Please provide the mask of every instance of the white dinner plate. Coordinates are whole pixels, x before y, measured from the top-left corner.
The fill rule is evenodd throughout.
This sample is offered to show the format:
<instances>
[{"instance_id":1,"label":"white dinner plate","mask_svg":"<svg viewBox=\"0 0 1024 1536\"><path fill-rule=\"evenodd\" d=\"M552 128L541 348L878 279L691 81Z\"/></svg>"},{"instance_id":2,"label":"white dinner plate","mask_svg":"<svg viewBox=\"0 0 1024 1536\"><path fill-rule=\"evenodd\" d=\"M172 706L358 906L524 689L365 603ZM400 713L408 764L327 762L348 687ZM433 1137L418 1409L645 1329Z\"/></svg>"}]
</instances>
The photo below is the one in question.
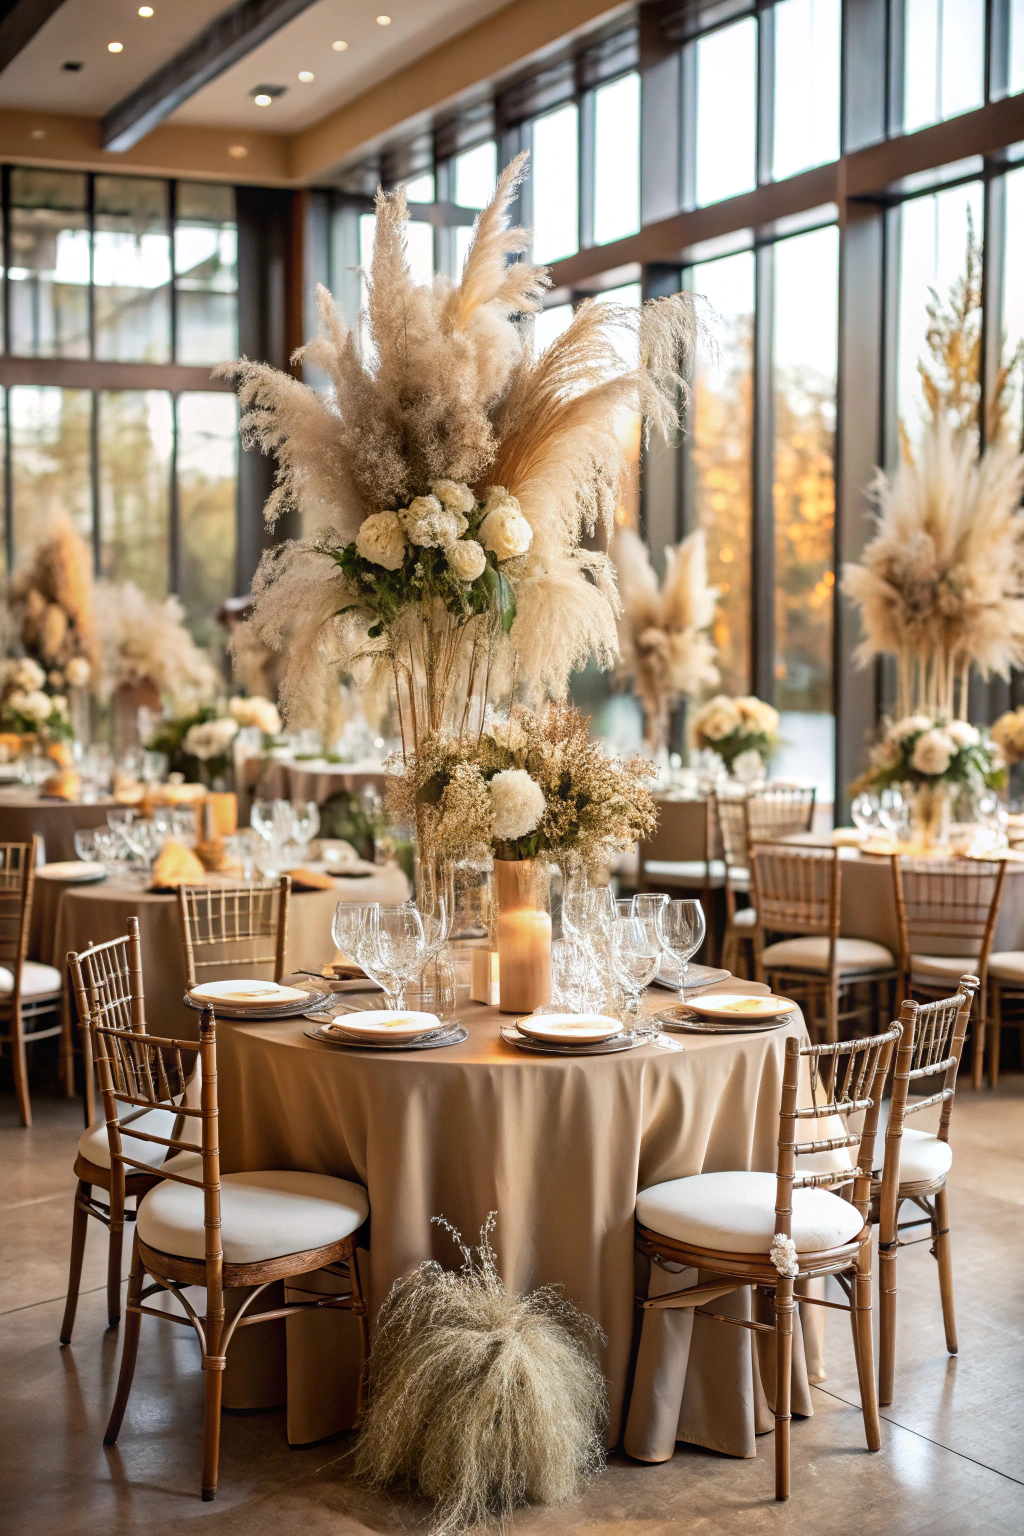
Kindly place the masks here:
<instances>
[{"instance_id":1,"label":"white dinner plate","mask_svg":"<svg viewBox=\"0 0 1024 1536\"><path fill-rule=\"evenodd\" d=\"M562 1044L588 1044L602 1041L622 1032L621 1022L611 1017L597 1014L551 1014L525 1016L516 1020L516 1026L522 1034L541 1041Z\"/></svg>"},{"instance_id":2,"label":"white dinner plate","mask_svg":"<svg viewBox=\"0 0 1024 1536\"><path fill-rule=\"evenodd\" d=\"M264 980L241 978L201 984L191 989L189 995L198 1002L223 1002L250 1009L275 1008L299 1002L310 997L307 991Z\"/></svg>"},{"instance_id":3,"label":"white dinner plate","mask_svg":"<svg viewBox=\"0 0 1024 1536\"><path fill-rule=\"evenodd\" d=\"M107 872L105 866L100 862L76 860L57 861L40 866L36 871L36 878L50 878L69 883L88 883L105 879Z\"/></svg>"},{"instance_id":4,"label":"white dinner plate","mask_svg":"<svg viewBox=\"0 0 1024 1536\"><path fill-rule=\"evenodd\" d=\"M772 995L751 996L733 993L716 993L697 997L686 1004L698 1014L709 1018L752 1023L761 1020L776 1018L793 1011L795 1005L790 999Z\"/></svg>"},{"instance_id":5,"label":"white dinner plate","mask_svg":"<svg viewBox=\"0 0 1024 1536\"><path fill-rule=\"evenodd\" d=\"M330 1033L368 1042L410 1040L440 1027L440 1019L432 1013L408 1010L369 1010L336 1016L331 1023Z\"/></svg>"}]
</instances>

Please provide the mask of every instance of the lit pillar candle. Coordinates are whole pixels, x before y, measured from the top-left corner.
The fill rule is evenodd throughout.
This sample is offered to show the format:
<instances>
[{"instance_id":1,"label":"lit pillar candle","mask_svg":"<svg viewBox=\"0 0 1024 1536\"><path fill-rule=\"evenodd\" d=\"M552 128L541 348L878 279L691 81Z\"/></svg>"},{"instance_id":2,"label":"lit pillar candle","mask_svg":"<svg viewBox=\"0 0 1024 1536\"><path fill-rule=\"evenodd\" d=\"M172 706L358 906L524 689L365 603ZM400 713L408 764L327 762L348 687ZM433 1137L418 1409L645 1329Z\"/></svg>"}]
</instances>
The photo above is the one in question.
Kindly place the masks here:
<instances>
[{"instance_id":1,"label":"lit pillar candle","mask_svg":"<svg viewBox=\"0 0 1024 1536\"><path fill-rule=\"evenodd\" d=\"M532 860L508 861L495 859L495 872L499 913L496 926L499 961L500 1008L503 1012L528 1013L551 1000L551 922L549 914L540 903L536 868Z\"/></svg>"}]
</instances>

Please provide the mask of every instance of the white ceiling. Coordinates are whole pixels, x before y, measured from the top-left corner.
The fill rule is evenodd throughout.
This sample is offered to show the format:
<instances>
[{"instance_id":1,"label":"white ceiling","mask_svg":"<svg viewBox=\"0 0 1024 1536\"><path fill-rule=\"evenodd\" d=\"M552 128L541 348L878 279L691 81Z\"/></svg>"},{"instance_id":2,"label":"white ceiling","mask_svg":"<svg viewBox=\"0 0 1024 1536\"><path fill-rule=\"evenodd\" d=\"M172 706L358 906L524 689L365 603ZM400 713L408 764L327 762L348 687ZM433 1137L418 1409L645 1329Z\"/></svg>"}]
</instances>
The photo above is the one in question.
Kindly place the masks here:
<instances>
[{"instance_id":1,"label":"white ceiling","mask_svg":"<svg viewBox=\"0 0 1024 1536\"><path fill-rule=\"evenodd\" d=\"M313 123L483 17L501 9L510 0L319 0L185 103L169 119L170 123L290 133ZM102 116L229 6L222 0L152 0L153 18L139 18L137 0L66 0L0 77L0 109ZM287 93L265 109L255 106L251 92L260 84L286 85ZM60 68L66 60L82 60L83 70L72 74ZM391 25L379 26L374 18L384 11L392 17ZM123 42L123 52L115 55L107 51L109 41ZM337 53L330 46L336 40L348 41L349 49ZM313 83L298 82L299 70L313 72Z\"/></svg>"}]
</instances>

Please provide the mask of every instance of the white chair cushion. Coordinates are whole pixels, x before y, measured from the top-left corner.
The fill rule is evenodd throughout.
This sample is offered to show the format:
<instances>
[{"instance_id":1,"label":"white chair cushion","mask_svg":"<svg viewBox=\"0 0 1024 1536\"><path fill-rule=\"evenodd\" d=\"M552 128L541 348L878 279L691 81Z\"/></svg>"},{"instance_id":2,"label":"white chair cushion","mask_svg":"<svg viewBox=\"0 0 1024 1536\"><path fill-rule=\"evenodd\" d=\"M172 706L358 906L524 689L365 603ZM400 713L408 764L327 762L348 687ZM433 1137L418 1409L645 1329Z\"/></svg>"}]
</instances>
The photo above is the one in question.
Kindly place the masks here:
<instances>
[{"instance_id":1,"label":"white chair cushion","mask_svg":"<svg viewBox=\"0 0 1024 1536\"><path fill-rule=\"evenodd\" d=\"M701 1248L726 1252L768 1254L775 1231L776 1175L765 1172L716 1172L669 1181L639 1192L635 1212L642 1225L658 1233ZM861 1232L864 1222L854 1206L826 1189L794 1189L792 1234L798 1253L823 1251L851 1241Z\"/></svg>"},{"instance_id":2,"label":"white chair cushion","mask_svg":"<svg viewBox=\"0 0 1024 1536\"><path fill-rule=\"evenodd\" d=\"M675 885L702 887L706 885L718 888L724 884L726 867L722 860L711 860L709 865L702 860L681 861L655 860L648 859L643 862L643 871L646 883L650 885L652 881L662 880Z\"/></svg>"},{"instance_id":3,"label":"white chair cushion","mask_svg":"<svg viewBox=\"0 0 1024 1536\"><path fill-rule=\"evenodd\" d=\"M753 928L756 924L756 908L749 906L735 910L732 921L734 926L739 927L748 927Z\"/></svg>"},{"instance_id":4,"label":"white chair cushion","mask_svg":"<svg viewBox=\"0 0 1024 1536\"><path fill-rule=\"evenodd\" d=\"M763 952L762 959L766 969L793 967L800 970L827 971L829 960L829 942L826 936L812 935L791 938L768 945ZM836 942L837 965L840 972L890 968L895 966L894 957L885 946L869 940L839 937Z\"/></svg>"},{"instance_id":5,"label":"white chair cushion","mask_svg":"<svg viewBox=\"0 0 1024 1536\"><path fill-rule=\"evenodd\" d=\"M899 1179L901 1185L920 1182L929 1182L942 1177L949 1171L952 1163L952 1150L948 1142L941 1141L934 1134L905 1127L901 1136Z\"/></svg>"},{"instance_id":6,"label":"white chair cushion","mask_svg":"<svg viewBox=\"0 0 1024 1536\"><path fill-rule=\"evenodd\" d=\"M44 996L62 992L62 973L53 966L33 961L24 961L22 967L22 977L21 994L23 998ZM0 995L9 994L14 990L14 975L7 967L0 966Z\"/></svg>"},{"instance_id":7,"label":"white chair cushion","mask_svg":"<svg viewBox=\"0 0 1024 1536\"><path fill-rule=\"evenodd\" d=\"M975 974L979 957L918 955L912 953L910 965L912 975L932 976L958 983L962 976Z\"/></svg>"},{"instance_id":8,"label":"white chair cushion","mask_svg":"<svg viewBox=\"0 0 1024 1536\"><path fill-rule=\"evenodd\" d=\"M1002 981L1024 984L1024 950L992 953L989 962L989 977Z\"/></svg>"},{"instance_id":9,"label":"white chair cushion","mask_svg":"<svg viewBox=\"0 0 1024 1536\"><path fill-rule=\"evenodd\" d=\"M748 892L750 888L750 875L748 869L738 868L730 868L727 873L727 883L731 889L741 892Z\"/></svg>"},{"instance_id":10,"label":"white chair cushion","mask_svg":"<svg viewBox=\"0 0 1024 1536\"><path fill-rule=\"evenodd\" d=\"M123 1153L155 1168L163 1163L169 1149L161 1144L131 1137L130 1124L149 1134L168 1137L172 1136L177 1117L172 1111L159 1108L145 1111L122 1127L121 1136ZM95 1165L109 1169L110 1165L108 1136L105 1122L99 1122L84 1132L78 1143L79 1154ZM197 1136L199 1121L190 1121ZM192 1140L192 1135L187 1127L184 1140ZM190 1156L195 1154L177 1154L181 1156Z\"/></svg>"},{"instance_id":11,"label":"white chair cushion","mask_svg":"<svg viewBox=\"0 0 1024 1536\"><path fill-rule=\"evenodd\" d=\"M325 1175L283 1170L270 1170L223 1175L221 1184L222 1242L225 1262L238 1264L258 1262L328 1245L350 1235L360 1227L370 1211L366 1191L358 1184ZM136 1226L141 1240L161 1252L192 1259L205 1257L204 1206L203 1189L167 1181L148 1193L140 1204Z\"/></svg>"}]
</instances>

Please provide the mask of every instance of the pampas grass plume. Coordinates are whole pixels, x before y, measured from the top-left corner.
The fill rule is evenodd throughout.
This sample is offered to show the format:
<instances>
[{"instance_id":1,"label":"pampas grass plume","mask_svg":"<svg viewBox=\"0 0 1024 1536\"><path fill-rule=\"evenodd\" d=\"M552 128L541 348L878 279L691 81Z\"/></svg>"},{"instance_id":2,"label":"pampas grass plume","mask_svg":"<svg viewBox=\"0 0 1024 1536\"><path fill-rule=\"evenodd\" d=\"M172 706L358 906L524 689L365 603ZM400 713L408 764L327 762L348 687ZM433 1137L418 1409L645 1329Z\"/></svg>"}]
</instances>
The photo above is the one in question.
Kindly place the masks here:
<instances>
[{"instance_id":1,"label":"pampas grass plume","mask_svg":"<svg viewBox=\"0 0 1024 1536\"><path fill-rule=\"evenodd\" d=\"M433 1536L450 1536L494 1519L504 1525L516 1506L530 1499L558 1505L573 1500L603 1467L607 1406L605 1383L595 1359L595 1347L603 1338L597 1325L548 1286L523 1296L508 1293L499 1277L489 1237L496 1219L493 1212L482 1230L477 1256L444 1221L465 1258L461 1272L451 1273L432 1260L395 1283L380 1312L370 1363L369 1405L355 1452L356 1475L372 1487L404 1485L435 1501Z\"/></svg>"}]
</instances>

